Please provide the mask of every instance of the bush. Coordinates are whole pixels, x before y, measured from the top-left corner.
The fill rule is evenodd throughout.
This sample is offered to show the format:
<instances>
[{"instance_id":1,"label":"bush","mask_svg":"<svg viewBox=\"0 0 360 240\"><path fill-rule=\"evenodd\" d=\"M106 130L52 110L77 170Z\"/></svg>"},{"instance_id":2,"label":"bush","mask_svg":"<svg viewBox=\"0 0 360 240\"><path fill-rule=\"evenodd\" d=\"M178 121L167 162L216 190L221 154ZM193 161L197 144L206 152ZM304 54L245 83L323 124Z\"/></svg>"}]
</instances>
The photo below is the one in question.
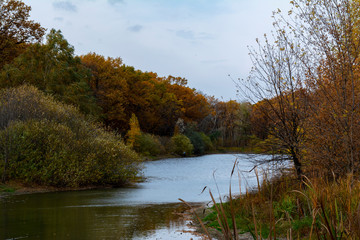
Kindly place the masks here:
<instances>
[{"instance_id":1,"label":"bush","mask_svg":"<svg viewBox=\"0 0 360 240\"><path fill-rule=\"evenodd\" d=\"M4 129L12 121L24 121L32 119L36 119L38 120L45 119L65 123L70 126L80 121L86 121L85 116L78 111L75 107L58 102L51 97L44 94L35 87L27 85L23 85L19 87L3 89L0 92L0 129Z\"/></svg>"},{"instance_id":2,"label":"bush","mask_svg":"<svg viewBox=\"0 0 360 240\"><path fill-rule=\"evenodd\" d=\"M202 132L199 133L201 137L205 147L205 151L213 150L214 148L213 144L212 143L211 138L204 133Z\"/></svg>"},{"instance_id":3,"label":"bush","mask_svg":"<svg viewBox=\"0 0 360 240\"><path fill-rule=\"evenodd\" d=\"M156 156L164 153L165 151L164 146L162 145L157 137L153 135L145 133L142 133L136 137L133 147L135 151L142 154L146 156Z\"/></svg>"},{"instance_id":4,"label":"bush","mask_svg":"<svg viewBox=\"0 0 360 240\"><path fill-rule=\"evenodd\" d=\"M92 185L121 185L130 179L135 177L140 169L138 155L126 146L120 137L111 132L105 130L101 125L86 118L73 107L62 104L46 96L34 87L23 86L18 88L6 89L0 92L0 171L7 180L12 179L21 181L25 183L34 183L42 185L50 185L60 187L74 187Z\"/></svg>"},{"instance_id":5,"label":"bush","mask_svg":"<svg viewBox=\"0 0 360 240\"><path fill-rule=\"evenodd\" d=\"M171 139L172 152L176 154L184 156L188 156L192 154L194 149L194 147L191 143L190 139L184 135L180 134L175 134Z\"/></svg>"},{"instance_id":6,"label":"bush","mask_svg":"<svg viewBox=\"0 0 360 240\"><path fill-rule=\"evenodd\" d=\"M201 155L205 153L205 144L203 140L203 138L200 133L195 131L189 130L187 130L185 134L190 140L191 142L194 147L194 154Z\"/></svg>"}]
</instances>

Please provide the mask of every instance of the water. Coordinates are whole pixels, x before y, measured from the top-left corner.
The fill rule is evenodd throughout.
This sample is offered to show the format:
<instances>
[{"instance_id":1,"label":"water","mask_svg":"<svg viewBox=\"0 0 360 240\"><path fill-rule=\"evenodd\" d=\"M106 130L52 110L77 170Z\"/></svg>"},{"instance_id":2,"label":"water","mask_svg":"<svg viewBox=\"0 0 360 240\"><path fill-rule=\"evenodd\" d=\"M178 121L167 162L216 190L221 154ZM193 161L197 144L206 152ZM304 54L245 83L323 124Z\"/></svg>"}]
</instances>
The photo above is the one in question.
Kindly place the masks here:
<instances>
[{"instance_id":1,"label":"water","mask_svg":"<svg viewBox=\"0 0 360 240\"><path fill-rule=\"evenodd\" d=\"M217 187L224 198L228 193L230 184L230 176L235 160L238 159L242 178L242 189L256 185L256 179L253 174L248 172L253 166L247 155L218 154L192 158L167 159L145 163L144 175L148 180L133 187L114 189L44 193L13 196L6 197L0 200L0 239L152 239L200 239L187 231L191 231L187 225L190 221L177 214L185 211L185 207L177 198L181 198L197 206L202 205L210 200L208 189L212 191L214 195L218 196ZM232 182L232 192L237 193L241 192L236 170Z\"/></svg>"}]
</instances>

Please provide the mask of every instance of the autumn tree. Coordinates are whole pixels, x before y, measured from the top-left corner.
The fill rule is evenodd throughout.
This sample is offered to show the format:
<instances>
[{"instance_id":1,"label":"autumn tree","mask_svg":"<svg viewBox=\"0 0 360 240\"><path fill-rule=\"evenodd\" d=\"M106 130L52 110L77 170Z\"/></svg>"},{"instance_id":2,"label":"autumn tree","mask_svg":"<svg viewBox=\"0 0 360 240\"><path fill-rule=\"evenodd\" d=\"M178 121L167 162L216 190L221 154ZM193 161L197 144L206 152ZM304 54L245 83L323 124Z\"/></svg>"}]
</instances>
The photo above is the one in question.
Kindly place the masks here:
<instances>
[{"instance_id":1,"label":"autumn tree","mask_svg":"<svg viewBox=\"0 0 360 240\"><path fill-rule=\"evenodd\" d=\"M226 102L221 101L217 103L215 107L216 115L216 128L219 132L222 145L227 146L233 146L237 147L246 145L246 140L250 133L250 103L240 103L234 100L230 100Z\"/></svg>"},{"instance_id":2,"label":"autumn tree","mask_svg":"<svg viewBox=\"0 0 360 240\"><path fill-rule=\"evenodd\" d=\"M173 79L169 82L174 83L168 86L168 91L175 94L176 98L180 101L182 113L180 117L186 122L184 123L193 122L199 122L210 113L210 106L205 96L196 90L186 86L187 81L183 79Z\"/></svg>"},{"instance_id":3,"label":"autumn tree","mask_svg":"<svg viewBox=\"0 0 360 240\"><path fill-rule=\"evenodd\" d=\"M263 140L267 139L269 135L269 123L267 119L266 112L268 112L269 111L265 111L268 106L267 102L266 100L262 100L253 105L252 108L250 120L251 122L251 131L258 139Z\"/></svg>"},{"instance_id":4,"label":"autumn tree","mask_svg":"<svg viewBox=\"0 0 360 240\"><path fill-rule=\"evenodd\" d=\"M143 83L143 85L147 90L144 95L145 99L147 99L147 105L145 109L141 109L142 114L141 120L139 119L143 123L141 124L148 132L159 135L165 135L169 136L173 134L176 122L178 118L182 116L182 106L181 101L174 93L169 90L171 86L165 81L157 76L157 74L152 73L148 73L151 77L148 81Z\"/></svg>"},{"instance_id":5,"label":"autumn tree","mask_svg":"<svg viewBox=\"0 0 360 240\"><path fill-rule=\"evenodd\" d=\"M31 7L26 5L24 2L17 0L1 0L0 3L0 70L6 63L10 63L28 44L35 42L40 42L42 38L45 33L45 29L41 27L39 23L29 20Z\"/></svg>"},{"instance_id":6,"label":"autumn tree","mask_svg":"<svg viewBox=\"0 0 360 240\"><path fill-rule=\"evenodd\" d=\"M308 127L311 131L307 148L310 158L315 165L331 174L335 173L338 176L348 173L357 173L360 165L360 143L359 114L360 98L359 67L360 31L359 27L360 19L360 2L348 0L317 1L313 6L306 5L306 1L294 1L294 5L301 12L300 19L307 24L309 30L307 35L301 37L307 57L301 59L308 77L306 83L312 94L310 108L312 112ZM299 31L304 24L298 24L295 30Z\"/></svg>"},{"instance_id":7,"label":"autumn tree","mask_svg":"<svg viewBox=\"0 0 360 240\"><path fill-rule=\"evenodd\" d=\"M308 95L307 109L310 117L305 126L307 139L306 144L307 159L312 164L332 175L334 172L337 176L356 172L360 163L358 135L359 115L358 78L357 74L360 42L359 29L359 1L343 0L321 0L315 1L297 0L292 2L293 8L289 13L291 18L288 20L281 16L277 18L278 22L277 26L287 38L287 42L292 42L291 55L303 76ZM281 27L280 22L285 23Z\"/></svg>"},{"instance_id":8,"label":"autumn tree","mask_svg":"<svg viewBox=\"0 0 360 240\"><path fill-rule=\"evenodd\" d=\"M274 24L273 43L265 36L265 44L258 44L258 50L251 49L250 54L253 60L254 66L251 76L248 81L249 96L255 99L264 101L259 107L264 106L263 114L269 121L269 133L280 139L283 145L289 152L299 176L302 171L302 165L305 159L312 167L316 166L330 174L334 173L338 176L347 173L353 173L357 171L360 161L359 150L359 123L358 62L360 37L358 28L359 24L359 1L341 0L296 0L291 2L293 6L287 18L278 11L274 16L275 20Z\"/></svg>"},{"instance_id":9,"label":"autumn tree","mask_svg":"<svg viewBox=\"0 0 360 240\"><path fill-rule=\"evenodd\" d=\"M122 61L121 58L106 58L95 53L89 53L80 57L83 65L87 68L91 70L91 75L89 83L97 99L97 104L101 107L103 116L105 123L113 128L118 130L121 132L128 128L128 122L131 116L131 112L127 111L128 103L127 97L129 93L129 89L128 84L123 75Z\"/></svg>"},{"instance_id":10,"label":"autumn tree","mask_svg":"<svg viewBox=\"0 0 360 240\"><path fill-rule=\"evenodd\" d=\"M140 136L141 135L141 131L140 127L139 122L135 114L132 114L131 119L130 117L129 124L130 128L128 132L127 133L127 143L130 147L134 147L134 143L136 142L136 138Z\"/></svg>"}]
</instances>

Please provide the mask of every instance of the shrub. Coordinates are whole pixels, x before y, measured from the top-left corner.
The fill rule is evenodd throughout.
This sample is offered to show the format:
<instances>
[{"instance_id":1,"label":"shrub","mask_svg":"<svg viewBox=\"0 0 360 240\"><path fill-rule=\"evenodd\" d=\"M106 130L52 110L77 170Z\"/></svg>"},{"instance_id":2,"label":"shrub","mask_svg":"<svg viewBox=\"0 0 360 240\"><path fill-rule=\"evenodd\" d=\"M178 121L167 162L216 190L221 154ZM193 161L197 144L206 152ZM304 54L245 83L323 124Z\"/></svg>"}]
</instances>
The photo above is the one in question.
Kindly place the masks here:
<instances>
[{"instance_id":1,"label":"shrub","mask_svg":"<svg viewBox=\"0 0 360 240\"><path fill-rule=\"evenodd\" d=\"M175 134L171 139L172 152L179 155L187 156L191 155L194 149L194 147L191 143L190 139L184 135L182 134Z\"/></svg>"},{"instance_id":2,"label":"shrub","mask_svg":"<svg viewBox=\"0 0 360 240\"><path fill-rule=\"evenodd\" d=\"M165 152L164 146L162 145L157 137L153 135L145 133L142 133L136 137L133 147L135 151L142 154L146 156L156 156Z\"/></svg>"},{"instance_id":3,"label":"shrub","mask_svg":"<svg viewBox=\"0 0 360 240\"><path fill-rule=\"evenodd\" d=\"M200 133L195 131L189 130L187 130L185 134L190 140L191 142L194 147L194 154L200 155L205 153L205 144L202 137Z\"/></svg>"},{"instance_id":4,"label":"shrub","mask_svg":"<svg viewBox=\"0 0 360 240\"><path fill-rule=\"evenodd\" d=\"M55 101L51 96L47 96L33 86L25 85L19 86L21 87L2 89L0 92L0 129L6 128L11 121L24 121L32 119L36 119L38 120L45 119L65 123L70 126L79 121L86 121L85 116L80 113L75 107Z\"/></svg>"},{"instance_id":5,"label":"shrub","mask_svg":"<svg viewBox=\"0 0 360 240\"><path fill-rule=\"evenodd\" d=\"M205 151L213 150L214 148L213 144L212 143L211 138L204 133L202 132L200 132L200 135L204 144L205 148Z\"/></svg>"},{"instance_id":6,"label":"shrub","mask_svg":"<svg viewBox=\"0 0 360 240\"><path fill-rule=\"evenodd\" d=\"M135 177L140 169L138 155L126 146L120 137L112 132L107 131L99 124L86 118L76 108L62 104L45 95L33 87L27 86L0 91L0 111L1 115L0 142L0 168L2 172L3 178L19 180L25 183L36 183L42 185L50 185L60 187L73 187L91 185L102 185L106 184L117 185L123 184L130 179Z\"/></svg>"}]
</instances>

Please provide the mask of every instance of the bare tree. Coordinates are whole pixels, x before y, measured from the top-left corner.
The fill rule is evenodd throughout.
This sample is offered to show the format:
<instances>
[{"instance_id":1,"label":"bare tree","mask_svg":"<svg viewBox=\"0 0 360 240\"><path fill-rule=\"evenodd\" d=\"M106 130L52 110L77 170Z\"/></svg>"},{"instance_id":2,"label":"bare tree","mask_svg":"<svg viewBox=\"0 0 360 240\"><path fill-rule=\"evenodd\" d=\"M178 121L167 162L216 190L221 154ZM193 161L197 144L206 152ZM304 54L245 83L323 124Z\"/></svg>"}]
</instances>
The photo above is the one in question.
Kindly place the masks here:
<instances>
[{"instance_id":1,"label":"bare tree","mask_svg":"<svg viewBox=\"0 0 360 240\"><path fill-rule=\"evenodd\" d=\"M263 44L257 39L258 49L250 48L250 56L253 63L253 67L250 75L247 80L238 83L238 88L254 103L262 100L262 104L258 104L258 109L267 119L270 133L280 140L281 146L277 146L288 154L276 158L276 160L289 160L288 155L294 164L298 178L302 176L302 159L301 148L303 144L305 133L303 126L306 116L305 106L306 93L303 87L304 76L301 73L301 69L297 59L293 52L299 50L297 45L293 43L284 30L278 25L272 36L274 41L272 44L265 34L265 44Z\"/></svg>"},{"instance_id":2,"label":"bare tree","mask_svg":"<svg viewBox=\"0 0 360 240\"><path fill-rule=\"evenodd\" d=\"M262 100L262 111L269 121L270 133L279 139L282 145L287 151L296 169L298 176L302 175L302 165L304 160L303 149L307 150L306 161L331 168L344 169L348 172L353 172L359 161L360 139L355 133L360 131L358 122L360 101L359 86L357 74L360 35L359 27L360 1L342 0L295 0L290 3L294 6L285 17L280 10L274 13L274 30L271 41L265 35L265 44L258 42L258 49L250 48L250 55L253 62L253 68L247 81L238 81L238 88L255 103Z\"/></svg>"}]
</instances>

